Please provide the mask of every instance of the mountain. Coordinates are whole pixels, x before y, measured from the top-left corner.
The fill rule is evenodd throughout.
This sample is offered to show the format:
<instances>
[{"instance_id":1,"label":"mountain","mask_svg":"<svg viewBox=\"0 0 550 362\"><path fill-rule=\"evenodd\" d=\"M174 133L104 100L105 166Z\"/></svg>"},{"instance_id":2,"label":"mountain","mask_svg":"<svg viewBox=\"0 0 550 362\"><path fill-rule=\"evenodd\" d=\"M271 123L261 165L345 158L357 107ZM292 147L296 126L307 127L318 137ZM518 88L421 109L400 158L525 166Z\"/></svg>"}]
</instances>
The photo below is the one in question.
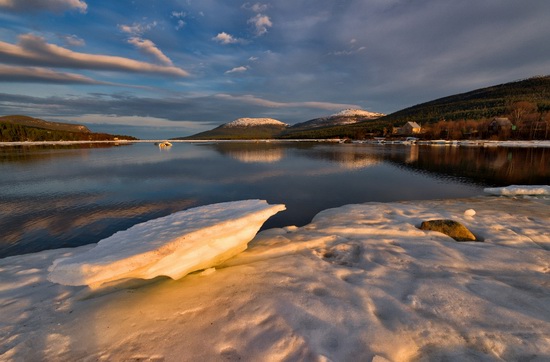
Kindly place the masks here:
<instances>
[{"instance_id":1,"label":"mountain","mask_svg":"<svg viewBox=\"0 0 550 362\"><path fill-rule=\"evenodd\" d=\"M541 118L550 111L550 76L539 76L523 80L492 86L441 98L406 108L388 115L360 110L345 110L327 117L317 118L290 126L278 121L272 120L279 123L250 120L263 120L261 119L240 119L221 126L213 130L204 132L184 139L250 139L267 138L300 139L346 138L359 139L390 134L393 127L400 126L409 121L413 121L425 125L443 120L451 121L458 120L489 121L494 117L511 116L513 106L519 102L530 104L534 110L531 118ZM518 124L518 131L517 136L521 138L521 128Z\"/></svg>"},{"instance_id":2,"label":"mountain","mask_svg":"<svg viewBox=\"0 0 550 362\"><path fill-rule=\"evenodd\" d=\"M188 137L174 138L176 139L199 140L208 140L217 139L221 140L242 139L269 139L274 138L290 126L287 124L271 118L240 118L222 125L214 129L196 134Z\"/></svg>"},{"instance_id":3,"label":"mountain","mask_svg":"<svg viewBox=\"0 0 550 362\"><path fill-rule=\"evenodd\" d=\"M445 97L403 109L380 119L389 123L402 124L411 121L424 124L436 122L443 119L450 120L470 119L474 120L502 116L510 112L510 107L513 103L522 101L531 102L538 107L539 112L550 111L550 76L539 76L527 79L479 89L468 92Z\"/></svg>"},{"instance_id":4,"label":"mountain","mask_svg":"<svg viewBox=\"0 0 550 362\"><path fill-rule=\"evenodd\" d=\"M20 115L0 116L0 142L40 141L90 141L113 140L118 139L135 140L135 138L130 136L105 134L106 133L93 133L86 127L82 125L56 122L51 122L36 118Z\"/></svg>"},{"instance_id":5,"label":"mountain","mask_svg":"<svg viewBox=\"0 0 550 362\"><path fill-rule=\"evenodd\" d=\"M532 104L537 114L542 115L550 111L550 76L539 76L531 78L479 89L468 92L445 97L406 108L382 117L356 122L358 123L336 125L288 132L282 137L289 138L347 138L360 139L372 136L380 136L391 130L395 126L400 126L409 121L413 121L423 125L437 122L444 119L448 121L461 120L472 120L481 122L492 118L511 115L513 105L518 102L526 102Z\"/></svg>"},{"instance_id":6,"label":"mountain","mask_svg":"<svg viewBox=\"0 0 550 362\"><path fill-rule=\"evenodd\" d=\"M327 117L318 118L296 124L290 127L289 131L296 130L312 129L321 127L345 125L357 123L363 121L375 119L382 117L385 114L371 112L358 109L347 109Z\"/></svg>"},{"instance_id":7,"label":"mountain","mask_svg":"<svg viewBox=\"0 0 550 362\"><path fill-rule=\"evenodd\" d=\"M91 133L91 131L86 127L82 125L54 122L47 121L40 119L27 116L19 115L9 115L0 117L0 123L7 123L16 124L22 126L31 127L50 130L61 131L73 132L86 133Z\"/></svg>"}]
</instances>

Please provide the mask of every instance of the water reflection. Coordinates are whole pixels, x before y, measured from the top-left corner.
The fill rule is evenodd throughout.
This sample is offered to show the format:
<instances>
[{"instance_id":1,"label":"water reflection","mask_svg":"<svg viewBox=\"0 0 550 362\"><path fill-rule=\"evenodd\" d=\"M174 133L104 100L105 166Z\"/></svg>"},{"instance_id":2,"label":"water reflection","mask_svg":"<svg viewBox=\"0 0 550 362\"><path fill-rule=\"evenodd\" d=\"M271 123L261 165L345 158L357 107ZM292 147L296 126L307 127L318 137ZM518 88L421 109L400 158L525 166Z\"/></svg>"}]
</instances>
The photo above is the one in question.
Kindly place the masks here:
<instances>
[{"instance_id":1,"label":"water reflection","mask_svg":"<svg viewBox=\"0 0 550 362\"><path fill-rule=\"evenodd\" d=\"M346 204L373 201L387 202L404 200L465 197L481 194L484 185L531 184L546 183L550 180L547 149L502 149L388 146L344 144L292 143L227 143L187 144L175 143L168 153L151 144L133 144L125 147L95 148L0 148L0 257L34 251L96 242L132 225L194 206L245 199L264 199L271 203L285 203L288 210L277 214L265 224L265 228L307 224L321 210Z\"/></svg>"},{"instance_id":2,"label":"water reflection","mask_svg":"<svg viewBox=\"0 0 550 362\"><path fill-rule=\"evenodd\" d=\"M109 148L122 146L126 146L129 144L105 143L82 143L78 144L59 144L37 145L27 146L29 145L5 146L0 146L0 163L17 162L40 162L49 159L63 157L81 157L89 153L91 149Z\"/></svg>"},{"instance_id":3,"label":"water reflection","mask_svg":"<svg viewBox=\"0 0 550 362\"><path fill-rule=\"evenodd\" d=\"M440 147L418 146L409 148L405 147L401 150L397 147L393 147L391 152L388 152L388 160L407 166L413 169L431 172L444 176L448 176L460 178L466 178L480 184L503 186L514 184L548 184L550 180L550 149L542 148L511 148L495 147L491 148L473 147ZM416 155L410 155L415 151Z\"/></svg>"},{"instance_id":4,"label":"water reflection","mask_svg":"<svg viewBox=\"0 0 550 362\"><path fill-rule=\"evenodd\" d=\"M339 146L314 143L301 142L279 143L267 143L263 142L246 144L229 142L207 144L221 154L235 159L244 163L258 162L269 163L277 162L288 156L293 157L299 156L312 159L319 159L333 162L342 167L348 169L355 169L367 167L377 164L382 161L382 157L371 153L364 146L351 144Z\"/></svg>"},{"instance_id":5,"label":"water reflection","mask_svg":"<svg viewBox=\"0 0 550 362\"><path fill-rule=\"evenodd\" d=\"M243 144L237 143L229 143L215 143L210 145L217 151L223 155L228 156L245 163L271 163L281 161L285 156L285 149L282 145L263 142L259 143L251 143L244 147Z\"/></svg>"}]
</instances>

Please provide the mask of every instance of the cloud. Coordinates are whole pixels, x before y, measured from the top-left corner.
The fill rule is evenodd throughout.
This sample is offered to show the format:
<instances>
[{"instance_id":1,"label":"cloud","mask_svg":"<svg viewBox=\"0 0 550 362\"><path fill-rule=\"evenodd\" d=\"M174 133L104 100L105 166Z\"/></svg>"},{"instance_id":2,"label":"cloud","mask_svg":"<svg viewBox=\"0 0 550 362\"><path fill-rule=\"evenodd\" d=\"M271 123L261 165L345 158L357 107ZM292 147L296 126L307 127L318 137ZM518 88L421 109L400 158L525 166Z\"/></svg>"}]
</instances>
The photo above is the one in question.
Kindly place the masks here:
<instances>
[{"instance_id":1,"label":"cloud","mask_svg":"<svg viewBox=\"0 0 550 362\"><path fill-rule=\"evenodd\" d=\"M57 67L64 68L117 71L139 73L146 73L182 77L189 76L188 72L180 68L173 66L152 64L118 56L102 55L76 52L53 44L47 43L45 39L31 34L27 34L19 36L19 41L17 45L12 44L0 41L0 58L5 63L14 63L20 65Z\"/></svg>"},{"instance_id":2,"label":"cloud","mask_svg":"<svg viewBox=\"0 0 550 362\"><path fill-rule=\"evenodd\" d=\"M328 55L343 56L348 56L357 54L367 49L363 46L357 48L353 47L349 48L351 49L338 51L328 53Z\"/></svg>"},{"instance_id":3,"label":"cloud","mask_svg":"<svg viewBox=\"0 0 550 362\"><path fill-rule=\"evenodd\" d=\"M77 10L82 13L86 13L87 9L87 2L80 0L0 0L0 8L7 8L7 9L19 12L27 12L44 11L61 12L69 10Z\"/></svg>"},{"instance_id":4,"label":"cloud","mask_svg":"<svg viewBox=\"0 0 550 362\"><path fill-rule=\"evenodd\" d=\"M0 82L29 82L46 83L69 84L95 84L112 85L112 83L104 82L100 82L85 76L73 73L57 72L49 69L37 67L26 67L3 65L0 64Z\"/></svg>"},{"instance_id":5,"label":"cloud","mask_svg":"<svg viewBox=\"0 0 550 362\"><path fill-rule=\"evenodd\" d=\"M317 102L313 101L307 102L277 102L264 99L251 95L236 96L227 94L217 94L216 97L222 99L236 101L249 104L272 108L298 108L303 107L320 109L327 110L339 110L351 108L357 109L362 107L357 105L327 102Z\"/></svg>"},{"instance_id":6,"label":"cloud","mask_svg":"<svg viewBox=\"0 0 550 362\"><path fill-rule=\"evenodd\" d=\"M159 61L163 64L171 66L173 65L172 61L159 49L156 46L152 41L146 39L142 39L137 37L132 37L127 42L135 46L144 53L153 57Z\"/></svg>"},{"instance_id":7,"label":"cloud","mask_svg":"<svg viewBox=\"0 0 550 362\"><path fill-rule=\"evenodd\" d=\"M78 47L83 46L85 45L85 41L77 36L73 34L74 35L60 35L59 38L64 42L66 46Z\"/></svg>"},{"instance_id":8,"label":"cloud","mask_svg":"<svg viewBox=\"0 0 550 362\"><path fill-rule=\"evenodd\" d=\"M232 69L225 72L225 74L238 73L242 73L247 71L248 69L248 67L244 66L240 66L238 67L232 68Z\"/></svg>"},{"instance_id":9,"label":"cloud","mask_svg":"<svg viewBox=\"0 0 550 362\"><path fill-rule=\"evenodd\" d=\"M179 11L172 11L171 13L171 17L178 18L182 18L186 17L186 13L182 11L178 12Z\"/></svg>"},{"instance_id":10,"label":"cloud","mask_svg":"<svg viewBox=\"0 0 550 362\"><path fill-rule=\"evenodd\" d=\"M225 45L230 44L234 44L238 43L242 44L246 43L246 40L238 38L236 38L229 34L224 32L221 32L216 36L211 39Z\"/></svg>"},{"instance_id":11,"label":"cloud","mask_svg":"<svg viewBox=\"0 0 550 362\"><path fill-rule=\"evenodd\" d=\"M242 8L245 9L250 10L257 13L264 12L269 8L269 5L267 4L256 3L254 4L246 3L242 5Z\"/></svg>"},{"instance_id":12,"label":"cloud","mask_svg":"<svg viewBox=\"0 0 550 362\"><path fill-rule=\"evenodd\" d=\"M175 28L176 30L180 30L181 29L185 26L185 22L183 20L179 19Z\"/></svg>"},{"instance_id":13,"label":"cloud","mask_svg":"<svg viewBox=\"0 0 550 362\"><path fill-rule=\"evenodd\" d=\"M260 14L258 13L257 15L249 19L248 22L249 23L253 24L255 28L255 32L257 36L261 36L267 33L267 29L273 26L273 25L269 17L270 16Z\"/></svg>"},{"instance_id":14,"label":"cloud","mask_svg":"<svg viewBox=\"0 0 550 362\"><path fill-rule=\"evenodd\" d=\"M158 22L154 21L150 23L134 23L131 25L127 25L119 24L118 26L119 30L125 33L137 36L141 35L157 26L157 23Z\"/></svg>"}]
</instances>

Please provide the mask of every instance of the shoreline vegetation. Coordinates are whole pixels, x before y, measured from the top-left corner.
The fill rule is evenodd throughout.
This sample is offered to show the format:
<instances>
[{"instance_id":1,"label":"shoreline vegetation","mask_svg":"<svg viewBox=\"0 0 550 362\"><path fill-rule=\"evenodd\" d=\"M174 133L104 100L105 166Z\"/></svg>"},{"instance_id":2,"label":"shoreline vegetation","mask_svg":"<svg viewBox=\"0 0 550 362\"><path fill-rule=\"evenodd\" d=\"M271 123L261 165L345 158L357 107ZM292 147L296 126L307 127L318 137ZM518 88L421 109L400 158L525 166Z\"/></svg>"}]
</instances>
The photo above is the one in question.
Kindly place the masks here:
<instances>
[{"instance_id":1,"label":"shoreline vegetation","mask_svg":"<svg viewBox=\"0 0 550 362\"><path fill-rule=\"evenodd\" d=\"M330 143L347 143L362 144L385 145L415 145L438 146L461 147L511 147L534 148L550 148L550 140L518 140L512 141L484 140L466 140L460 141L438 140L413 140L406 141L386 139L379 139L355 141L340 139L265 139L243 140L226 140L222 139L218 140L178 140L170 139L170 143L282 143L305 142ZM165 139L158 139L154 140L115 140L93 141L29 141L7 142L0 142L0 147L16 146L67 145L103 144L124 145L135 143L151 143L156 144L167 141Z\"/></svg>"}]
</instances>

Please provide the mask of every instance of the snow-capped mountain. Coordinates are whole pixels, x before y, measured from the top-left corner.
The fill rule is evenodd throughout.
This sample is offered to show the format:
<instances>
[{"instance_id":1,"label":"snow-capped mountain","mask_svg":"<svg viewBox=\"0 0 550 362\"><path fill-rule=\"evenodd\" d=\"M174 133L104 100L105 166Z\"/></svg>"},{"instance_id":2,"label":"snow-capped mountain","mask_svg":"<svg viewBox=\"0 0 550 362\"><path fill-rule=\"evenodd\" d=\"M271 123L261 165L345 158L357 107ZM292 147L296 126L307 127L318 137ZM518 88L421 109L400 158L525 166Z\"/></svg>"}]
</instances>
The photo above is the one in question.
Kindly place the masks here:
<instances>
[{"instance_id":1,"label":"snow-capped mountain","mask_svg":"<svg viewBox=\"0 0 550 362\"><path fill-rule=\"evenodd\" d=\"M269 118L240 118L208 131L203 132L186 138L189 139L269 139L273 138L290 127L289 125L275 119Z\"/></svg>"},{"instance_id":2,"label":"snow-capped mountain","mask_svg":"<svg viewBox=\"0 0 550 362\"><path fill-rule=\"evenodd\" d=\"M382 117L385 114L367 111L359 109L346 109L330 116L313 119L305 122L296 124L291 127L293 129L311 129L321 127L345 125L357 123L357 122L375 119Z\"/></svg>"},{"instance_id":3,"label":"snow-capped mountain","mask_svg":"<svg viewBox=\"0 0 550 362\"><path fill-rule=\"evenodd\" d=\"M247 127L268 126L273 126L288 127L289 125L283 122L270 118L240 118L221 126L225 128L238 127Z\"/></svg>"},{"instance_id":4,"label":"snow-capped mountain","mask_svg":"<svg viewBox=\"0 0 550 362\"><path fill-rule=\"evenodd\" d=\"M367 111L359 109L346 109L339 112L328 117L328 118L335 117L363 117L373 119L381 117L385 115L385 114Z\"/></svg>"}]
</instances>

